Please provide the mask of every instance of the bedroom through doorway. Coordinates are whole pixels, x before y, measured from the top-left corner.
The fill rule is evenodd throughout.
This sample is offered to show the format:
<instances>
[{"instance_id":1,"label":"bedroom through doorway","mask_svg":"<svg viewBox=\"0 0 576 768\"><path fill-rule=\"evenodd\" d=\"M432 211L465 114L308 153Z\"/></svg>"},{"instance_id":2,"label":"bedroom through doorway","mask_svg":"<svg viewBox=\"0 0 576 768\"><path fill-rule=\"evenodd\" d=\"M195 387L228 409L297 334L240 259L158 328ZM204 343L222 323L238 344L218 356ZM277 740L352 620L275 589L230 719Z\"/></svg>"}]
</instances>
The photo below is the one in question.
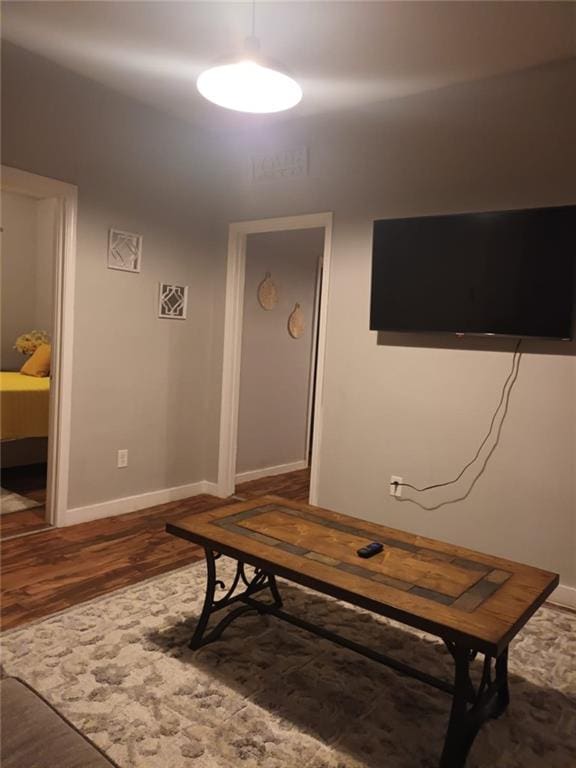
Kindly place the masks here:
<instances>
[{"instance_id":1,"label":"bedroom through doorway","mask_svg":"<svg viewBox=\"0 0 576 768\"><path fill-rule=\"evenodd\" d=\"M54 199L37 199L21 193L1 189L2 215L1 346L1 417L1 500L0 531L3 538L42 529L48 525L47 500L51 347L53 339L56 203Z\"/></svg>"},{"instance_id":2,"label":"bedroom through doorway","mask_svg":"<svg viewBox=\"0 0 576 768\"><path fill-rule=\"evenodd\" d=\"M67 466L60 466L64 448L67 457L67 429L62 440L62 429L70 407L62 398L63 385L70 376L63 364L66 358L62 337L63 330L70 337L70 330L64 321L66 300L71 307L72 272L70 266L75 237L76 189L67 184L3 166L1 190L1 258L0 487L0 539L7 539L44 530L57 521L59 508L66 503L59 492Z\"/></svg>"}]
</instances>

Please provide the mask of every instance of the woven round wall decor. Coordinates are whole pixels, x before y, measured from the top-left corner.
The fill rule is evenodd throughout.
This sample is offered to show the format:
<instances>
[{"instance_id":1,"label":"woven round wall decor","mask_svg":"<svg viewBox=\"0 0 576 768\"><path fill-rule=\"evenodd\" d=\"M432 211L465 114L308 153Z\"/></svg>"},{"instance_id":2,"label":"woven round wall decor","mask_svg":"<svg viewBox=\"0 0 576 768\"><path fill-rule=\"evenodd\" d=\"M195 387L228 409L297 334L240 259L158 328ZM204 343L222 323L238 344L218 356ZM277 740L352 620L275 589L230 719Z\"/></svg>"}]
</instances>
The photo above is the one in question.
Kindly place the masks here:
<instances>
[{"instance_id":1,"label":"woven round wall decor","mask_svg":"<svg viewBox=\"0 0 576 768\"><path fill-rule=\"evenodd\" d=\"M273 310L278 301L278 291L275 284L272 280L270 272L266 272L264 280L259 284L257 294L259 303L262 308L268 311Z\"/></svg>"},{"instance_id":2,"label":"woven round wall decor","mask_svg":"<svg viewBox=\"0 0 576 768\"><path fill-rule=\"evenodd\" d=\"M299 303L296 303L294 308L288 319L288 332L292 338L297 339L303 335L305 328L304 315Z\"/></svg>"}]
</instances>

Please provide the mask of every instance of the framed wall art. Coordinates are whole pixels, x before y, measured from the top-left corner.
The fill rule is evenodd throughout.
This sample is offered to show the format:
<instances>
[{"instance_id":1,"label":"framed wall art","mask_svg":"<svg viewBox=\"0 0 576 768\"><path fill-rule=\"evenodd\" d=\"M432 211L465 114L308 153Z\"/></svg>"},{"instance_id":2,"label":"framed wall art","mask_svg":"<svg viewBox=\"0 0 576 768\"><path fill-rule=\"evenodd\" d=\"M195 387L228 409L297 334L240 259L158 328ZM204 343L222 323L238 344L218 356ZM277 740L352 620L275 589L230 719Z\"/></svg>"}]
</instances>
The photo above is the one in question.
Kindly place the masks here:
<instances>
[{"instance_id":1,"label":"framed wall art","mask_svg":"<svg viewBox=\"0 0 576 768\"><path fill-rule=\"evenodd\" d=\"M139 273L141 268L142 250L142 236L138 234L126 232L112 228L109 230L108 249L108 268L135 273Z\"/></svg>"},{"instance_id":2,"label":"framed wall art","mask_svg":"<svg viewBox=\"0 0 576 768\"><path fill-rule=\"evenodd\" d=\"M186 319L187 313L187 308L188 286L160 283L159 290L159 300L158 317L165 319Z\"/></svg>"}]
</instances>

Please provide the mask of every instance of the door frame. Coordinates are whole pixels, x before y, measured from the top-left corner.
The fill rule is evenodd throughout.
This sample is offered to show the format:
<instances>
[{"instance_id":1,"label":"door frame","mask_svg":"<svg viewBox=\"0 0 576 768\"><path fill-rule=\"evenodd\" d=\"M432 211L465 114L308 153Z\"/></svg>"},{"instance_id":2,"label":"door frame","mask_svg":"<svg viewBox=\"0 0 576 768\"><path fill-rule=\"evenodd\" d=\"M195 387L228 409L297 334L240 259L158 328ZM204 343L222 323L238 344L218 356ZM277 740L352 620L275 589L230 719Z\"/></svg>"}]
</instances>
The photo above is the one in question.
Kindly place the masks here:
<instances>
[{"instance_id":1,"label":"door frame","mask_svg":"<svg viewBox=\"0 0 576 768\"><path fill-rule=\"evenodd\" d=\"M218 494L224 497L234 494L236 469L243 315L247 237L251 234L303 229L324 228L323 270L319 304L318 351L315 378L315 400L310 488L310 503L318 504L319 462L322 439L324 382L327 327L327 313L330 285L333 216L331 212L236 222L229 225L224 334L218 475Z\"/></svg>"},{"instance_id":2,"label":"door frame","mask_svg":"<svg viewBox=\"0 0 576 768\"><path fill-rule=\"evenodd\" d=\"M55 245L53 342L52 347L48 451L47 506L48 511L47 522L55 526L63 525L68 502L72 375L72 362L74 319L74 301L78 191L76 186L57 180L1 165L1 189L39 199L55 199L57 204L56 241Z\"/></svg>"},{"instance_id":3,"label":"door frame","mask_svg":"<svg viewBox=\"0 0 576 768\"><path fill-rule=\"evenodd\" d=\"M313 426L314 410L316 402L316 393L315 395L318 343L321 291L322 291L323 271L323 253L318 260L315 287L313 317L312 330L313 336L312 340L311 361L309 376L308 409L307 418L306 443L306 462L313 454L311 447L311 438L313 434Z\"/></svg>"}]
</instances>

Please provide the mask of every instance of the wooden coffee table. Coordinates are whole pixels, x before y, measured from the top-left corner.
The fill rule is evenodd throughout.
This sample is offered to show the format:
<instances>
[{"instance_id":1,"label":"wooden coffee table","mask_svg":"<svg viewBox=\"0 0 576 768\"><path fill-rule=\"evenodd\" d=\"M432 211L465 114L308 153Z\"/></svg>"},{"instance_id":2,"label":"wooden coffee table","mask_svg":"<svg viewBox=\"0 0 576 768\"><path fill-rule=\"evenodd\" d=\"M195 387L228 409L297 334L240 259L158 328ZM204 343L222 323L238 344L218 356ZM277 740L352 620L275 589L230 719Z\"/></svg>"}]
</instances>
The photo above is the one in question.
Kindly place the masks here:
<instances>
[{"instance_id":1,"label":"wooden coffee table","mask_svg":"<svg viewBox=\"0 0 576 768\"><path fill-rule=\"evenodd\" d=\"M507 660L509 643L558 584L557 574L296 502L267 496L194 515L166 528L168 532L204 546L208 576L204 606L190 644L193 649L217 640L232 621L250 610L273 615L451 694L452 707L441 760L440 768L462 768L476 734L485 720L502 715L508 704ZM442 638L455 663L454 683L448 683L284 611L275 579L276 575ZM237 560L235 576L227 587L216 575L216 560L222 553ZM384 544L383 552L369 559L360 559L355 551L372 540ZM470 665L478 654L484 655L482 681L476 686L470 676ZM237 605L209 630L208 623L214 613L233 604ZM272 600L264 601L253 596L266 589Z\"/></svg>"}]
</instances>

